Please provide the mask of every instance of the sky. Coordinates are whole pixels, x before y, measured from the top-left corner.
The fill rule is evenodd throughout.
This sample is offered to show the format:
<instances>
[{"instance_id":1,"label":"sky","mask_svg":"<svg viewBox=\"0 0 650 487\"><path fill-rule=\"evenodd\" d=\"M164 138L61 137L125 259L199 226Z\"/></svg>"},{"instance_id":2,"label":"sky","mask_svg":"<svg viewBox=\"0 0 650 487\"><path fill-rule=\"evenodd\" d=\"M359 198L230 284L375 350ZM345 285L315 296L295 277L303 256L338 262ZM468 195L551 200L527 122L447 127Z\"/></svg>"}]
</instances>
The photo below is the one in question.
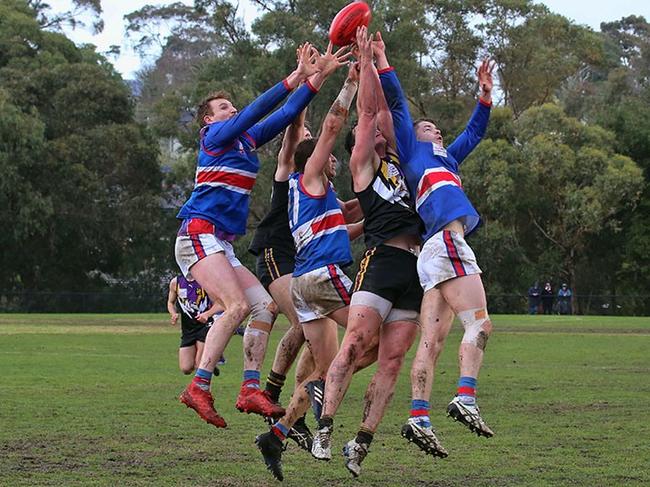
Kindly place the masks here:
<instances>
[{"instance_id":1,"label":"sky","mask_svg":"<svg viewBox=\"0 0 650 487\"><path fill-rule=\"evenodd\" d=\"M112 44L121 46L121 53L119 57L109 57L117 70L127 79L133 78L135 74L147 60L143 60L133 51L129 39L125 38L125 23L123 16L148 4L159 4L172 3L153 0L113 0L101 2L103 11L102 17L105 25L103 32L94 36L89 29L78 28L74 31L66 30L65 34L76 43L90 43L96 45L99 52L107 52ZM650 20L650 0L545 0L537 3L543 3L553 12L561 14L579 24L587 25L598 31L601 22L613 21L632 14L643 16ZM249 0L240 0L240 14L248 24L255 17L256 9ZM70 8L71 0L48 0L54 11L64 11ZM186 4L193 4L193 0L179 0Z\"/></svg>"}]
</instances>

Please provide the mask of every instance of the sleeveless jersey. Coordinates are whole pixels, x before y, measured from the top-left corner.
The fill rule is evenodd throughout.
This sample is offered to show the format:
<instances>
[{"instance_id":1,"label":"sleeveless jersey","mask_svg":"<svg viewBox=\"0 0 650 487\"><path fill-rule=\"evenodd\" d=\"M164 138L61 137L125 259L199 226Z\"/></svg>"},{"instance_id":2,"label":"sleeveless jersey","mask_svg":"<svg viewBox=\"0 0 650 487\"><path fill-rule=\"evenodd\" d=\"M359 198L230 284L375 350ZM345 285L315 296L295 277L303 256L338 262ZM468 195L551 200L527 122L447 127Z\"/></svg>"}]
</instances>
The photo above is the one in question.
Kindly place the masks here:
<instances>
[{"instance_id":1,"label":"sleeveless jersey","mask_svg":"<svg viewBox=\"0 0 650 487\"><path fill-rule=\"evenodd\" d=\"M206 291L201 287L197 281L188 281L184 276L180 275L177 278L177 304L184 313L194 319L200 314L208 310L212 305L211 301Z\"/></svg>"},{"instance_id":2,"label":"sleeveless jersey","mask_svg":"<svg viewBox=\"0 0 650 487\"><path fill-rule=\"evenodd\" d=\"M302 185L302 174L294 173L289 180L289 224L293 237L296 250L296 261L293 276L297 277L315 269L332 264L343 266L349 265L352 261L351 249L345 221L337 200L335 192L330 182L325 195L317 196L310 195Z\"/></svg>"},{"instance_id":3,"label":"sleeveless jersey","mask_svg":"<svg viewBox=\"0 0 650 487\"><path fill-rule=\"evenodd\" d=\"M359 192L355 192L365 217L364 224L364 233L365 243L367 248L375 247L398 235L420 235L420 220L412 207L409 193L403 173L396 155L389 153L386 157L382 158L373 180L365 189Z\"/></svg>"},{"instance_id":4,"label":"sleeveless jersey","mask_svg":"<svg viewBox=\"0 0 650 487\"><path fill-rule=\"evenodd\" d=\"M486 131L492 105L480 99L464 131L446 149L430 142L417 142L406 99L403 93L398 79L393 69L389 68L380 72L380 80L393 117L399 155L409 189L415 200L415 207L424 224L423 241L427 240L442 229L449 223L457 219L464 223L465 237L472 233L480 224L480 216L469 200L465 193L458 173L460 164L480 142Z\"/></svg>"},{"instance_id":5,"label":"sleeveless jersey","mask_svg":"<svg viewBox=\"0 0 650 487\"><path fill-rule=\"evenodd\" d=\"M249 252L256 256L265 248L272 248L290 256L295 256L295 248L288 220L289 188L289 181L275 181L274 179L273 183L271 199L271 208L264 218L259 224L249 247Z\"/></svg>"}]
</instances>

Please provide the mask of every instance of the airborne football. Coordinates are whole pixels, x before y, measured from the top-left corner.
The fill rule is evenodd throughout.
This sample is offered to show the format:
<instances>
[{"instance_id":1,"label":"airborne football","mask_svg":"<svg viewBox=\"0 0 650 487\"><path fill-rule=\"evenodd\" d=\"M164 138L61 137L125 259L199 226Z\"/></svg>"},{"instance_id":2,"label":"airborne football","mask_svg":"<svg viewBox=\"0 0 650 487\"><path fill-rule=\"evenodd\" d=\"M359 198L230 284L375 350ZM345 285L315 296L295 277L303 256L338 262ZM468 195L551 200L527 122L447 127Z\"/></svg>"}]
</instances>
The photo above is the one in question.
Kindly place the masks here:
<instances>
[{"instance_id":1,"label":"airborne football","mask_svg":"<svg viewBox=\"0 0 650 487\"><path fill-rule=\"evenodd\" d=\"M647 410L650 327L650 2L629 1L625 17L617 10L541 0L466 2L390 0L249 0L128 2L7 0L0 7L0 486L376 486L649 486Z\"/></svg>"}]
</instances>

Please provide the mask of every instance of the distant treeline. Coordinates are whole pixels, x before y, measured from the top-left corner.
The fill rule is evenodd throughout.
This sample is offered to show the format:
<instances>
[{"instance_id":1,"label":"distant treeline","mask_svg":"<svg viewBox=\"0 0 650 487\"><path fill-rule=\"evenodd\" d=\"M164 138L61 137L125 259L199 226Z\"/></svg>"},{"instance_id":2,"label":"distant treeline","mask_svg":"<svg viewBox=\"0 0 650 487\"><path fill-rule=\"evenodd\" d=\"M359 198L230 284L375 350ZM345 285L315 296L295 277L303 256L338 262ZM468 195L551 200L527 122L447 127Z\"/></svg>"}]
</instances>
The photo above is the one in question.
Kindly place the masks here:
<instances>
[{"instance_id":1,"label":"distant treeline","mask_svg":"<svg viewBox=\"0 0 650 487\"><path fill-rule=\"evenodd\" d=\"M10 0L0 3L0 288L9 294L30 291L108 292L126 287L139 294L158 295L168 276L176 272L172 249L176 230L175 211L192 189L197 130L192 118L194 106L209 90L226 89L240 108L292 70L296 47L307 39L324 50L330 20L347 1L257 1L261 13L249 31L230 1L195 2L194 7L175 3L142 9L127 16L130 39L144 54L154 45L163 46L159 59L138 75L139 96L135 97L107 59L88 46L77 47L61 33L60 27L78 17L72 12L53 14L42 1ZM462 184L484 219L483 227L471 238L489 295L523 294L535 279L567 281L577 295L642 295L650 289L650 190L647 183L650 166L650 23L635 15L602 25L597 33L527 0L461 1L375 0L371 29L382 31L391 63L395 66L410 101L413 116L435 118L448 144L463 129L476 99L475 66L487 54L497 61L497 101L486 138L461 168ZM253 194L249 224L251 231L267 210L277 145L271 144L261 152L263 167ZM337 73L323 88L308 111L308 119L316 129L339 88L344 73ZM348 171L344 170L335 183L341 197L351 197ZM253 264L246 251L250 235L236 242L237 252L245 264ZM99 1L77 0L74 6L99 13ZM643 303L625 304L630 314L642 312ZM347 155L340 145L336 155L345 162Z\"/></svg>"}]
</instances>

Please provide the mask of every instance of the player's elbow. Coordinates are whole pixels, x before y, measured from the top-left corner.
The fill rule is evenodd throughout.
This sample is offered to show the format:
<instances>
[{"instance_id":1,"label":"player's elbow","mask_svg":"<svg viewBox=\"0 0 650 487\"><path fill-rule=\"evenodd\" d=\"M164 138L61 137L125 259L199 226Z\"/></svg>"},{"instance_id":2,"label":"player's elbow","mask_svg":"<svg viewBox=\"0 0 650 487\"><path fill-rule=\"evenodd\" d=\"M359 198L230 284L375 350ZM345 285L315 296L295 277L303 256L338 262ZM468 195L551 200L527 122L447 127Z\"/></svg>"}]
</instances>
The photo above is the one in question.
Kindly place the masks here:
<instances>
[{"instance_id":1,"label":"player's elbow","mask_svg":"<svg viewBox=\"0 0 650 487\"><path fill-rule=\"evenodd\" d=\"M323 124L322 131L324 133L334 134L338 134L342 128L345 122L343 118L338 117L334 117L328 116L325 120Z\"/></svg>"},{"instance_id":2,"label":"player's elbow","mask_svg":"<svg viewBox=\"0 0 650 487\"><path fill-rule=\"evenodd\" d=\"M368 106L357 106L358 120L359 125L363 121L370 122L377 117L377 107L374 105L370 105Z\"/></svg>"}]
</instances>

